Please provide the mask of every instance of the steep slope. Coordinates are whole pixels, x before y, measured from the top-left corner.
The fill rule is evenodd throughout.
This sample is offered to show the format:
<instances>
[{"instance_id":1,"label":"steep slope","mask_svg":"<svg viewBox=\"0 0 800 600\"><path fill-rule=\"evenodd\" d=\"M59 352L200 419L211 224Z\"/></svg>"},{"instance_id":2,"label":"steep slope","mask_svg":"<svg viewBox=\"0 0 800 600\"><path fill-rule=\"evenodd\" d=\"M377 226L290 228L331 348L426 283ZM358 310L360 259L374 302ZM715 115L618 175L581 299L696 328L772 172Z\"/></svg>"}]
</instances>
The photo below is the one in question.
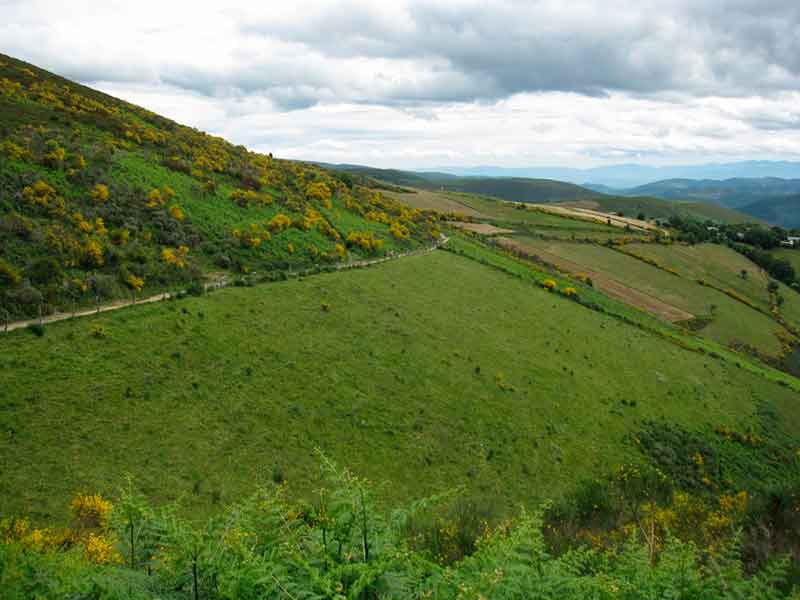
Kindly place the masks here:
<instances>
[{"instance_id":1,"label":"steep slope","mask_svg":"<svg viewBox=\"0 0 800 600\"><path fill-rule=\"evenodd\" d=\"M438 237L435 214L405 208L344 176L316 167L257 154L5 56L0 57L0 319L49 311L133 293L145 294L201 281L210 272L273 274L300 266L336 264L354 258L417 247Z\"/></svg>"}]
</instances>

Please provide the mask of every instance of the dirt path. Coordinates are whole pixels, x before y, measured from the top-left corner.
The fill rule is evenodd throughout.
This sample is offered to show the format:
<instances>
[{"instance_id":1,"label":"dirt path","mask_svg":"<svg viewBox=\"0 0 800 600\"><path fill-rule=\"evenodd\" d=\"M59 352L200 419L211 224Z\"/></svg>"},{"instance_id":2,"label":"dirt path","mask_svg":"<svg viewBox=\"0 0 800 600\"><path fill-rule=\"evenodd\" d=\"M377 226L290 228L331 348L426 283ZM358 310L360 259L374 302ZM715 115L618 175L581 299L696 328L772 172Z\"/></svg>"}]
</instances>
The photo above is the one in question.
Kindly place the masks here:
<instances>
[{"instance_id":1,"label":"dirt path","mask_svg":"<svg viewBox=\"0 0 800 600\"><path fill-rule=\"evenodd\" d=\"M536 257L562 271L572 275L584 275L592 280L593 287L611 297L672 322L685 321L694 318L692 314L660 300L650 295L627 286L603 273L596 271L552 253L528 247L511 238L496 238L499 246L528 257Z\"/></svg>"},{"instance_id":2,"label":"dirt path","mask_svg":"<svg viewBox=\"0 0 800 600\"><path fill-rule=\"evenodd\" d=\"M44 325L51 323L103 313L137 305L145 304L167 300L181 292L175 293L166 292L135 300L119 300L90 309L83 309L74 313L70 312L58 312L45 317L11 322L0 328L0 333L9 332L27 327L34 324L40 323ZM391 254L382 258L358 261L337 265L337 270L344 270L356 268L361 268L403 258L422 255L434 251L450 239L443 235L430 247L398 254ZM231 286L231 282L225 276L204 285L206 290L219 289ZM309 270L304 272L298 272L299 275L308 274Z\"/></svg>"}]
</instances>

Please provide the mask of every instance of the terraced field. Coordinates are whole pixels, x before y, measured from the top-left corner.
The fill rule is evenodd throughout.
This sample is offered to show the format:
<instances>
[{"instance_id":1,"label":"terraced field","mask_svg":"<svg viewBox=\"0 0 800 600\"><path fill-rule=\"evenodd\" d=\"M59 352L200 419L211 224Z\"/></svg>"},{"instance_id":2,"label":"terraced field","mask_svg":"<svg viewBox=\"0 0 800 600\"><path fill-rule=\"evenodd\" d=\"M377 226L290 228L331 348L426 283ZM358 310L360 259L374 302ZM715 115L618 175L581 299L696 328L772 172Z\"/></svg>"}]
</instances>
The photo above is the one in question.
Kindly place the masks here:
<instances>
[{"instance_id":1,"label":"terraced field","mask_svg":"<svg viewBox=\"0 0 800 600\"><path fill-rule=\"evenodd\" d=\"M717 244L705 244L691 245L675 244L667 246L656 244L631 244L624 247L625 251L637 254L654 260L666 267L677 270L682 276L697 280L702 279L720 288L731 289L752 301L764 310L769 310L771 306L769 294L767 287L770 278L763 270L747 258L728 247Z\"/></svg>"},{"instance_id":2,"label":"terraced field","mask_svg":"<svg viewBox=\"0 0 800 600\"><path fill-rule=\"evenodd\" d=\"M551 241L517 236L516 241L533 254L546 253L569 261L582 271L588 270L681 311L706 319L707 323L700 329L699 334L727 346L745 344L768 356L777 357L783 352L783 345L779 336L793 338L783 327L766 314L758 311L720 291L701 285L695 281L670 273L616 250L595 244ZM648 308L640 303L633 303L643 308ZM656 314L660 314L657 310L649 309Z\"/></svg>"}]
</instances>

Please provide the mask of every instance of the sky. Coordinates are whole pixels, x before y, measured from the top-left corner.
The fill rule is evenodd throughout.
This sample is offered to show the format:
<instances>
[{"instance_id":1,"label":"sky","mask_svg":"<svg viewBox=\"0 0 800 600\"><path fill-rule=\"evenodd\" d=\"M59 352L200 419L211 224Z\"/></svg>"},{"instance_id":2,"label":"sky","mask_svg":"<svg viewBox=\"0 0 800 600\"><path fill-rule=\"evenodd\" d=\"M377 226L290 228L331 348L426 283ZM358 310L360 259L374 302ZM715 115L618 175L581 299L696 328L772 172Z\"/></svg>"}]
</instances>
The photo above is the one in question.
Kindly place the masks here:
<instances>
[{"instance_id":1,"label":"sky","mask_svg":"<svg viewBox=\"0 0 800 600\"><path fill-rule=\"evenodd\" d=\"M249 148L287 158L402 168L490 165L516 167L559 165L585 167L622 163L662 165L747 160L800 160L800 0L570 0L486 1L456 0L203 2L178 0L98 1L0 0L0 52L14 56Z\"/></svg>"}]
</instances>

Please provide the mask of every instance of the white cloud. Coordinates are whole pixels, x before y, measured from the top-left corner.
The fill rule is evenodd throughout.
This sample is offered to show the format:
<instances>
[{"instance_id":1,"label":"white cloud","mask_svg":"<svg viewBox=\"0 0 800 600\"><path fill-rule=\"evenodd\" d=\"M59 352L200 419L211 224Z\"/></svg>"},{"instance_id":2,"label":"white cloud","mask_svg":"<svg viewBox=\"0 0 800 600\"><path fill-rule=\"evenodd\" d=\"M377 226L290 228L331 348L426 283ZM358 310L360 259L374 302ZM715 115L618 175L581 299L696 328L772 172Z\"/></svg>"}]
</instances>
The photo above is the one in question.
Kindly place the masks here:
<instances>
[{"instance_id":1,"label":"white cloud","mask_svg":"<svg viewBox=\"0 0 800 600\"><path fill-rule=\"evenodd\" d=\"M579 166L623 160L658 163L800 156L800 4L786 0L643 1L635 5L621 0L545 0L486 2L471 1L305 2L285 5L245 2L55 2L28 0L0 2L0 36L2 51L79 80L178 120L258 149L293 158L404 167L483 164L519 165L569 163Z\"/></svg>"}]
</instances>

